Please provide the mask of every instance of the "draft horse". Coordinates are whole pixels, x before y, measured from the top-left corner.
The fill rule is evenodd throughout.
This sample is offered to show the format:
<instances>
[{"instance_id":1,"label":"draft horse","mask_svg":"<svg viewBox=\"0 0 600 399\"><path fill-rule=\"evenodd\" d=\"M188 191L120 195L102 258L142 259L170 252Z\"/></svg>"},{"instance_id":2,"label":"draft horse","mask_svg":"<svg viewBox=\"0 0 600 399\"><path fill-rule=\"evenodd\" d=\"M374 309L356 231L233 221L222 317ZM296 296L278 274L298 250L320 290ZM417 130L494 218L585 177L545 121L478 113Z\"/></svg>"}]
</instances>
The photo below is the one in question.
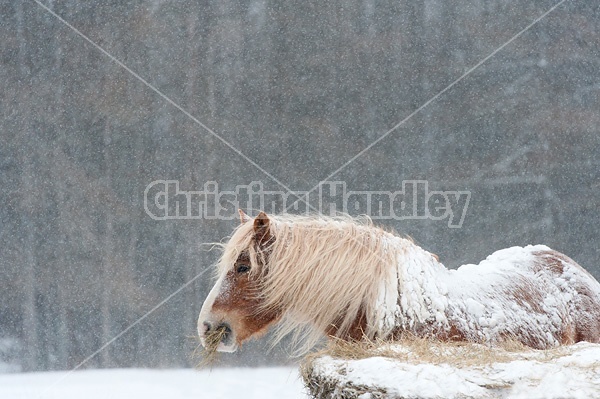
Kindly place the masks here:
<instances>
[{"instance_id":1,"label":"draft horse","mask_svg":"<svg viewBox=\"0 0 600 399\"><path fill-rule=\"evenodd\" d=\"M248 339L262 335L273 325L278 325L275 342L293 331L299 354L308 352L323 335L348 340L374 339L395 340L407 332L419 337L430 337L444 341L467 341L494 345L510 338L537 350L581 341L600 342L600 283L572 259L543 245L507 248L494 253L477 265L468 264L451 271L443 266L436 256L421 248L412 241L374 226L368 218L335 217L269 216L262 212L252 219L240 210L241 223L222 247L222 255L218 263L216 283L205 300L198 319L198 332L203 345L207 334L218 328L224 332L216 350L224 352L233 352Z\"/></svg>"}]
</instances>

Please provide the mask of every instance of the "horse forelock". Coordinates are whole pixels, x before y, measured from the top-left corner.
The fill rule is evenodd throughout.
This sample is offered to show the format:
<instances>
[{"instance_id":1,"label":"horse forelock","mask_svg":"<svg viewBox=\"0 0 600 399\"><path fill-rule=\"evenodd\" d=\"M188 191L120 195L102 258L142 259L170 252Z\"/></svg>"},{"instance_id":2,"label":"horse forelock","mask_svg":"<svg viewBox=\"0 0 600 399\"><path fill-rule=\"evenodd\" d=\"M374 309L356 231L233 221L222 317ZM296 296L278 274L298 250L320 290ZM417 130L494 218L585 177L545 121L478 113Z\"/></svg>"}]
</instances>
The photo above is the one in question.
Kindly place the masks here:
<instances>
[{"instance_id":1,"label":"horse forelock","mask_svg":"<svg viewBox=\"0 0 600 399\"><path fill-rule=\"evenodd\" d=\"M222 250L222 252L217 264L216 272L218 276L226 274L233 266L238 258L244 253L248 256L252 266L257 264L256 250L255 252L253 245L254 238L252 234L253 228L251 223L243 223L238 226L225 244L219 244Z\"/></svg>"}]
</instances>

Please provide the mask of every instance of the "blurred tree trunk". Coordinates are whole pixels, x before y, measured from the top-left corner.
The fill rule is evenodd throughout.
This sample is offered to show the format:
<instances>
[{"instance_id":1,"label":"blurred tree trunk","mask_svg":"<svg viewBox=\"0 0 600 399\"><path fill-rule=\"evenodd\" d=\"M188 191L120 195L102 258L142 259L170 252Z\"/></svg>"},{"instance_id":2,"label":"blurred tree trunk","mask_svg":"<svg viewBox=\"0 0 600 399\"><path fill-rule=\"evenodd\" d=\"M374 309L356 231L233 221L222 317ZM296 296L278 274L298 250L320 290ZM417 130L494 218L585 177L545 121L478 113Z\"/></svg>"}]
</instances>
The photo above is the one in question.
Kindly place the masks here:
<instances>
[{"instance_id":1,"label":"blurred tree trunk","mask_svg":"<svg viewBox=\"0 0 600 399\"><path fill-rule=\"evenodd\" d=\"M144 188L142 185L140 176L144 176L141 172L141 161L144 152L143 147L144 142L142 134L137 134L134 139L133 150L133 158L134 160L132 170L136 178L131 180L133 187L131 200L132 212L128 219L128 225L129 239L125 255L125 262L131 273L132 278L135 279L137 272L138 244L140 233L140 222L146 214L142 211L143 207L143 198ZM130 339L132 343L132 351L137 354L135 356L137 361L141 348L140 347L141 338L139 329L131 332ZM132 301L128 306L124 308L124 317L128 319L137 314L135 310L139 307L139 302L140 298L136 297Z\"/></svg>"},{"instance_id":2,"label":"blurred tree trunk","mask_svg":"<svg viewBox=\"0 0 600 399\"><path fill-rule=\"evenodd\" d=\"M114 236L113 226L114 220L113 210L110 206L110 202L107 203L103 210L105 226L103 241L102 266L102 273L101 284L104 288L101 293L101 339L100 345L104 345L108 341L113 338L112 323L113 320L111 314L113 297L114 275L113 265L115 257L113 244ZM110 148L111 138L111 129L109 121L106 119L103 134L103 151L105 166L105 174L101 181L103 186L110 190L112 174L113 162ZM111 347L109 346L99 353L102 367L108 367L112 365L111 352Z\"/></svg>"},{"instance_id":3,"label":"blurred tree trunk","mask_svg":"<svg viewBox=\"0 0 600 399\"><path fill-rule=\"evenodd\" d=\"M23 285L24 299L22 303L22 310L23 318L22 331L24 351L22 364L25 371L39 370L39 359L40 355L38 337L37 284L36 234L35 207L34 203L37 171L32 163L32 154L35 154L35 148L30 144L34 142L30 120L25 117L22 128L22 137L18 137L16 141L21 144L18 158L18 162L22 169L20 185L20 190L22 203L21 222L21 228L24 233L24 241L22 246L24 253L25 264L23 266L24 281ZM27 44L25 35L23 2L17 2L15 10L17 25L17 39L19 46L17 57L17 72L24 77L28 71L27 64ZM25 84L20 82L21 94L23 99L27 99L28 91Z\"/></svg>"},{"instance_id":4,"label":"blurred tree trunk","mask_svg":"<svg viewBox=\"0 0 600 399\"><path fill-rule=\"evenodd\" d=\"M57 156L62 157L62 147L67 139L63 128L58 133L60 138L54 148L49 149L53 155L51 168L60 168L52 174L53 187L57 196L57 232L58 239L56 255L57 255L55 267L56 271L57 297L56 310L58 314L56 332L57 358L56 362L59 368L70 368L69 359L71 343L69 333L68 320L69 296L72 259L67 255L71 249L69 242L69 223L73 223L70 213L68 190L66 182L70 173L61 166L63 162L57 161ZM66 106L64 98L64 91L68 84L63 74L57 78L58 83L52 88L55 100L55 123L59 126L68 126L64 118ZM54 70L59 71L63 69L63 61L62 46L60 41L54 40L56 49L54 53L55 60Z\"/></svg>"},{"instance_id":5,"label":"blurred tree trunk","mask_svg":"<svg viewBox=\"0 0 600 399\"><path fill-rule=\"evenodd\" d=\"M58 226L57 227L58 231L57 255L55 267L57 272L56 274L56 301L55 306L58 316L56 322L56 338L57 354L56 363L59 368L69 368L69 353L70 347L67 310L69 298L68 298L70 266L65 255L68 251L67 244L69 242L68 235L65 224L70 222L69 212L65 197L66 189L64 182L61 177L54 179L54 187L57 193L58 219L57 217ZM61 176L61 173L55 173L55 176Z\"/></svg>"},{"instance_id":6,"label":"blurred tree trunk","mask_svg":"<svg viewBox=\"0 0 600 399\"><path fill-rule=\"evenodd\" d=\"M24 282L23 286L24 294L24 299L22 307L23 311L23 329L24 345L23 368L26 372L38 369L39 365L38 319L37 304L37 278L36 274L37 264L35 249L37 246L35 234L35 221L32 200L27 200L27 197L32 195L34 191L34 174L32 166L24 156L21 160L23 162L22 187L21 191L26 202L22 216L22 227L25 231L25 240L23 247L25 253L24 276Z\"/></svg>"}]
</instances>

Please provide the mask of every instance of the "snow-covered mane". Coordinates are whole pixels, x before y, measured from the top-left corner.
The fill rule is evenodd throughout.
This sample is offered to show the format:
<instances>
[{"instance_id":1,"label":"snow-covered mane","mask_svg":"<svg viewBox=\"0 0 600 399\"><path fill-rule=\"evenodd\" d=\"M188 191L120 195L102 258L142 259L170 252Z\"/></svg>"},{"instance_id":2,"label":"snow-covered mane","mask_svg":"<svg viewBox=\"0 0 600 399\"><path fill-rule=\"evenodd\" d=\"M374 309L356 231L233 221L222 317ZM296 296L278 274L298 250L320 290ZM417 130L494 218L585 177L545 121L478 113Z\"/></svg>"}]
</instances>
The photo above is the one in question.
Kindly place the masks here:
<instances>
[{"instance_id":1,"label":"snow-covered mane","mask_svg":"<svg viewBox=\"0 0 600 399\"><path fill-rule=\"evenodd\" d=\"M448 270L431 254L409 240L374 226L368 218L335 217L271 216L261 213L254 220L242 213L242 222L222 249L223 253L218 265L218 280L205 302L198 323L201 338L219 326L229 331L219 350L232 351L246 339L264 332L273 324L278 324L277 340L291 332L301 342L300 353L307 351L323 334L344 339L398 339L404 332L447 340L463 340L492 343L511 338L536 348L544 348L583 340L600 341L600 284L571 259L545 246L516 247L496 252L478 265L466 265L456 270Z\"/></svg>"}]
</instances>

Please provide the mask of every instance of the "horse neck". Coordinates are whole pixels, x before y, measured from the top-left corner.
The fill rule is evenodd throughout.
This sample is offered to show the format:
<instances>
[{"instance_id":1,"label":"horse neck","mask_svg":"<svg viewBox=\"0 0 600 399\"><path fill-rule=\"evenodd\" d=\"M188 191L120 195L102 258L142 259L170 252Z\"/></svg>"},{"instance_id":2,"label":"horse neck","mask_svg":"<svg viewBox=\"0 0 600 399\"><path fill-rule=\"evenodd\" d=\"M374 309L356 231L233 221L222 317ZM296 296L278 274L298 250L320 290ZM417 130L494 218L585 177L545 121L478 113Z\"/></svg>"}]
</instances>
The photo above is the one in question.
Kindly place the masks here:
<instances>
[{"instance_id":1,"label":"horse neck","mask_svg":"<svg viewBox=\"0 0 600 399\"><path fill-rule=\"evenodd\" d=\"M396 276L398 281L397 290L398 294L397 303L399 314L395 314L396 328L399 324L404 329L412 330L428 321L445 319L445 310L448 304L446 278L449 272L437 259L437 257L421 248L408 240L404 240L403 247L398 257Z\"/></svg>"}]
</instances>

